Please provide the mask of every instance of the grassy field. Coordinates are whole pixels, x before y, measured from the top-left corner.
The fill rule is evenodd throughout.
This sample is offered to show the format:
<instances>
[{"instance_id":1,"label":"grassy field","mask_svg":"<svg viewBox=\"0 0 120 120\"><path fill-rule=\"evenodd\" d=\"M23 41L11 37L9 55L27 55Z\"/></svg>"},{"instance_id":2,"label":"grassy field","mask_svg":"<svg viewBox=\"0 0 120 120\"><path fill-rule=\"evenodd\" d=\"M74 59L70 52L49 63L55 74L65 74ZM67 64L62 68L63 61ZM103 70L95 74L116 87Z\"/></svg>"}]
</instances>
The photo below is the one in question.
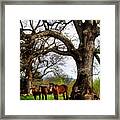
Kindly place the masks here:
<instances>
[{"instance_id":1,"label":"grassy field","mask_svg":"<svg viewBox=\"0 0 120 120\"><path fill-rule=\"evenodd\" d=\"M30 96L20 96L20 100L34 100L34 98L31 94ZM54 100L54 96L52 95L47 95L47 100ZM62 94L60 95L59 95L58 99L61 100L63 100L63 98ZM37 100L39 100L39 96L37 96Z\"/></svg>"}]
</instances>

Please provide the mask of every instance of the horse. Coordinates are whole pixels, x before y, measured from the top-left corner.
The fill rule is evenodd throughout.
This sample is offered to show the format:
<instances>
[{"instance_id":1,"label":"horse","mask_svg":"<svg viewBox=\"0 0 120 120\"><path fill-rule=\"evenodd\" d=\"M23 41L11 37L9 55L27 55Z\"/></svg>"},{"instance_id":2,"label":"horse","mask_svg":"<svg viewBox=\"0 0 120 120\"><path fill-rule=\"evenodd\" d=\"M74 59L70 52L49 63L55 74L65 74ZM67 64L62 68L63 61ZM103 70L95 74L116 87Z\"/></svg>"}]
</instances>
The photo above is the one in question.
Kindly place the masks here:
<instances>
[{"instance_id":1,"label":"horse","mask_svg":"<svg viewBox=\"0 0 120 120\"><path fill-rule=\"evenodd\" d=\"M31 92L33 95L35 100L36 100L36 96L39 95L39 101L41 98L41 94L42 96L42 100L44 100L44 97L46 101L47 99L47 95L49 94L53 94L54 95L54 99L57 100L58 100L58 96L59 94L63 94L64 101L66 99L67 101L68 97L67 92L68 87L65 85L58 85L50 84L48 85L40 85L39 88L36 86L35 86L31 88ZM65 95L66 93L66 97Z\"/></svg>"},{"instance_id":2,"label":"horse","mask_svg":"<svg viewBox=\"0 0 120 120\"><path fill-rule=\"evenodd\" d=\"M67 100L68 99L67 90L68 89L67 85L53 85L52 91L54 96L54 99L57 100L58 100L58 96L59 94L63 94L64 101L66 99ZM66 93L66 97L65 95Z\"/></svg>"},{"instance_id":3,"label":"horse","mask_svg":"<svg viewBox=\"0 0 120 120\"><path fill-rule=\"evenodd\" d=\"M32 86L34 87L30 88L30 94L32 94L33 95L35 100L36 100L36 96L39 95L39 101L41 98L41 88L39 86L39 88L36 86Z\"/></svg>"},{"instance_id":4,"label":"horse","mask_svg":"<svg viewBox=\"0 0 120 120\"><path fill-rule=\"evenodd\" d=\"M47 94L52 94L52 92L51 87L50 87L47 85L40 85L39 87L35 86L34 85L31 89L31 92L34 97L35 101L36 100L36 96L39 95L39 100L41 100L41 96L42 96L42 100L45 100L43 99L47 100Z\"/></svg>"},{"instance_id":5,"label":"horse","mask_svg":"<svg viewBox=\"0 0 120 120\"><path fill-rule=\"evenodd\" d=\"M47 94L48 94L48 86L44 85L42 85L38 87L41 88L42 100L44 100L44 98L45 98L45 100L47 100ZM45 96L45 97L44 97Z\"/></svg>"}]
</instances>

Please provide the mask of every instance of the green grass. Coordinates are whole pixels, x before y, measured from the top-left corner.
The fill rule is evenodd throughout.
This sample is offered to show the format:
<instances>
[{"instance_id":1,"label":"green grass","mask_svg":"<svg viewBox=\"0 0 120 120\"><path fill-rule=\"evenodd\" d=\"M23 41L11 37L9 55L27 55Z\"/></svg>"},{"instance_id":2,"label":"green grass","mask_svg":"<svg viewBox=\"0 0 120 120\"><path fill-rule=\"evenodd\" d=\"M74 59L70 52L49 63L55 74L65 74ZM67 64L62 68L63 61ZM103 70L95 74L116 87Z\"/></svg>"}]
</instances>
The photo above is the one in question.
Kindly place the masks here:
<instances>
[{"instance_id":1,"label":"green grass","mask_svg":"<svg viewBox=\"0 0 120 120\"><path fill-rule=\"evenodd\" d=\"M34 98L31 94L30 96L20 96L20 100L34 100ZM52 95L47 95L47 100L54 100L54 96ZM58 96L59 101L60 100L63 100L63 98L62 94ZM39 96L37 96L37 100L39 100Z\"/></svg>"}]
</instances>

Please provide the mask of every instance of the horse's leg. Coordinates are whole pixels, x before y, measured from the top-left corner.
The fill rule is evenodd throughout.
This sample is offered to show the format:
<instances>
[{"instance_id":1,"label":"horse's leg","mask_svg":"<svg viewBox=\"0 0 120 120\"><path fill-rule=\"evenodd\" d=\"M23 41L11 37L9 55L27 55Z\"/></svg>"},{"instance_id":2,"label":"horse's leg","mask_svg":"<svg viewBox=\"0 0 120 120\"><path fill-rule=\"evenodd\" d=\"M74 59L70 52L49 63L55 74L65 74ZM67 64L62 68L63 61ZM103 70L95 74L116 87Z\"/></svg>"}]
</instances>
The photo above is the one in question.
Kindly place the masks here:
<instances>
[{"instance_id":1,"label":"horse's leg","mask_svg":"<svg viewBox=\"0 0 120 120\"><path fill-rule=\"evenodd\" d=\"M39 93L39 100L41 100L41 93Z\"/></svg>"},{"instance_id":2,"label":"horse's leg","mask_svg":"<svg viewBox=\"0 0 120 120\"><path fill-rule=\"evenodd\" d=\"M66 100L68 100L68 95L66 90Z\"/></svg>"},{"instance_id":3,"label":"horse's leg","mask_svg":"<svg viewBox=\"0 0 120 120\"><path fill-rule=\"evenodd\" d=\"M34 95L34 99L36 100L36 95Z\"/></svg>"},{"instance_id":4,"label":"horse's leg","mask_svg":"<svg viewBox=\"0 0 120 120\"><path fill-rule=\"evenodd\" d=\"M54 93L53 96L54 97ZM54 98L54 99L55 99L56 98Z\"/></svg>"},{"instance_id":5,"label":"horse's leg","mask_svg":"<svg viewBox=\"0 0 120 120\"><path fill-rule=\"evenodd\" d=\"M57 100L58 98L57 94L54 94L54 99Z\"/></svg>"},{"instance_id":6,"label":"horse's leg","mask_svg":"<svg viewBox=\"0 0 120 120\"><path fill-rule=\"evenodd\" d=\"M63 91L63 98L65 101L65 95Z\"/></svg>"},{"instance_id":7,"label":"horse's leg","mask_svg":"<svg viewBox=\"0 0 120 120\"><path fill-rule=\"evenodd\" d=\"M47 94L45 94L45 100L47 100Z\"/></svg>"},{"instance_id":8,"label":"horse's leg","mask_svg":"<svg viewBox=\"0 0 120 120\"><path fill-rule=\"evenodd\" d=\"M42 100L44 100L44 95L42 93Z\"/></svg>"},{"instance_id":9,"label":"horse's leg","mask_svg":"<svg viewBox=\"0 0 120 120\"><path fill-rule=\"evenodd\" d=\"M57 93L56 98L58 101L58 95Z\"/></svg>"},{"instance_id":10,"label":"horse's leg","mask_svg":"<svg viewBox=\"0 0 120 120\"><path fill-rule=\"evenodd\" d=\"M54 93L54 99L56 99L56 95Z\"/></svg>"}]
</instances>

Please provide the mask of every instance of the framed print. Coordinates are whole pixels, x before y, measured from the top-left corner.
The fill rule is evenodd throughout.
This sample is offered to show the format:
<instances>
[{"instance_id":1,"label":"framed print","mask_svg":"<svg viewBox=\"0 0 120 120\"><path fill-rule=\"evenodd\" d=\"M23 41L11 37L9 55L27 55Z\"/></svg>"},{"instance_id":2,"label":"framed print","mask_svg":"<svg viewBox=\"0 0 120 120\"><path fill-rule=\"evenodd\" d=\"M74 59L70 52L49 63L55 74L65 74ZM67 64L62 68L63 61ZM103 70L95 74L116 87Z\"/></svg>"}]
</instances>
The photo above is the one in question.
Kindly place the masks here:
<instances>
[{"instance_id":1,"label":"framed print","mask_svg":"<svg viewBox=\"0 0 120 120\"><path fill-rule=\"evenodd\" d=\"M119 2L117 1L69 1L8 1L3 1L1 4L2 13L1 11L1 72L1 118L4 119L66 119L119 119L119 95L118 91L119 87Z\"/></svg>"}]
</instances>

